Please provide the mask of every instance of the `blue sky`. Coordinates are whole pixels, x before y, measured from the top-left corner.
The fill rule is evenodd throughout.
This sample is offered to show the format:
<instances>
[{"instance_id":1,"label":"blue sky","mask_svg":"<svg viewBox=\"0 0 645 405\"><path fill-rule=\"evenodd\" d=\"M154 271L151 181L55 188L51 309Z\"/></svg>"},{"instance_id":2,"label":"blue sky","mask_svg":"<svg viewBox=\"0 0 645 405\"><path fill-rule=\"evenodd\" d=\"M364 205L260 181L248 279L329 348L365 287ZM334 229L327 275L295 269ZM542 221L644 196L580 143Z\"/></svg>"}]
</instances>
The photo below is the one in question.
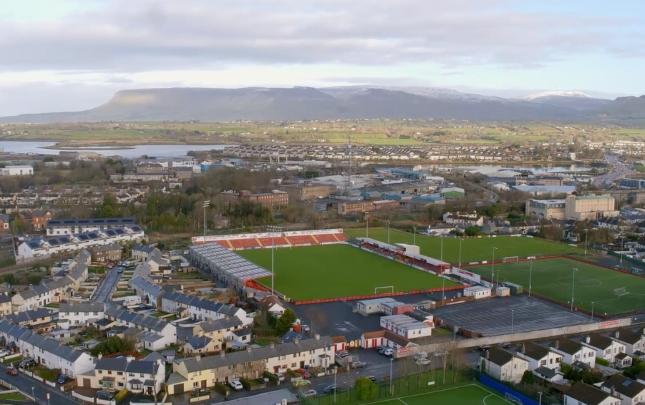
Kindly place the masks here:
<instances>
[{"instance_id":1,"label":"blue sky","mask_svg":"<svg viewBox=\"0 0 645 405\"><path fill-rule=\"evenodd\" d=\"M589 1L431 0L217 0L156 1L96 0L6 0L0 9L0 115L90 108L105 101L118 89L145 87L196 86L200 87L377 85L441 87L515 98L546 90L577 90L604 97L645 94L645 1Z\"/></svg>"}]
</instances>

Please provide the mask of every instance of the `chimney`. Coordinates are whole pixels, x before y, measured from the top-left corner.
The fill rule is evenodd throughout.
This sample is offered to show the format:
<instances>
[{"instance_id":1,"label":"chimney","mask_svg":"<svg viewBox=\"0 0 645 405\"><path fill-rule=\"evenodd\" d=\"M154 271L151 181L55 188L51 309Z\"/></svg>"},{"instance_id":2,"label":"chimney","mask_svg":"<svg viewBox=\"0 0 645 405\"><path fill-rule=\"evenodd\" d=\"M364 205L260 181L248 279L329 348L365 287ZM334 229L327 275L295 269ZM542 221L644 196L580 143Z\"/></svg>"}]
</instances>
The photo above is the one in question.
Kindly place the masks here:
<instances>
[{"instance_id":1,"label":"chimney","mask_svg":"<svg viewBox=\"0 0 645 405\"><path fill-rule=\"evenodd\" d=\"M615 332L615 338L618 339L620 338L620 332L621 331L617 330Z\"/></svg>"},{"instance_id":2,"label":"chimney","mask_svg":"<svg viewBox=\"0 0 645 405\"><path fill-rule=\"evenodd\" d=\"M555 349L559 349L559 340L556 340L555 343Z\"/></svg>"},{"instance_id":3,"label":"chimney","mask_svg":"<svg viewBox=\"0 0 645 405\"><path fill-rule=\"evenodd\" d=\"M220 357L223 358L225 357L225 352L223 349L220 353Z\"/></svg>"},{"instance_id":4,"label":"chimney","mask_svg":"<svg viewBox=\"0 0 645 405\"><path fill-rule=\"evenodd\" d=\"M590 342L590 337L588 334L585 338L585 341L588 345Z\"/></svg>"},{"instance_id":5,"label":"chimney","mask_svg":"<svg viewBox=\"0 0 645 405\"><path fill-rule=\"evenodd\" d=\"M130 356L127 356L126 359L127 363L129 363L134 360L134 357Z\"/></svg>"},{"instance_id":6,"label":"chimney","mask_svg":"<svg viewBox=\"0 0 645 405\"><path fill-rule=\"evenodd\" d=\"M99 360L102 359L103 356L101 352L100 354L99 352L98 357Z\"/></svg>"},{"instance_id":7,"label":"chimney","mask_svg":"<svg viewBox=\"0 0 645 405\"><path fill-rule=\"evenodd\" d=\"M521 347L521 353L525 354L525 344L523 343Z\"/></svg>"},{"instance_id":8,"label":"chimney","mask_svg":"<svg viewBox=\"0 0 645 405\"><path fill-rule=\"evenodd\" d=\"M274 349L275 347L275 343L271 343L270 346L270 348Z\"/></svg>"},{"instance_id":9,"label":"chimney","mask_svg":"<svg viewBox=\"0 0 645 405\"><path fill-rule=\"evenodd\" d=\"M488 350L486 350L485 354L485 358L488 360L490 356L490 349Z\"/></svg>"},{"instance_id":10,"label":"chimney","mask_svg":"<svg viewBox=\"0 0 645 405\"><path fill-rule=\"evenodd\" d=\"M248 354L249 353L252 351L252 347L251 346L247 346L246 351L247 349Z\"/></svg>"},{"instance_id":11,"label":"chimney","mask_svg":"<svg viewBox=\"0 0 645 405\"><path fill-rule=\"evenodd\" d=\"M196 360L199 361L201 360L201 355L198 354L196 357Z\"/></svg>"}]
</instances>

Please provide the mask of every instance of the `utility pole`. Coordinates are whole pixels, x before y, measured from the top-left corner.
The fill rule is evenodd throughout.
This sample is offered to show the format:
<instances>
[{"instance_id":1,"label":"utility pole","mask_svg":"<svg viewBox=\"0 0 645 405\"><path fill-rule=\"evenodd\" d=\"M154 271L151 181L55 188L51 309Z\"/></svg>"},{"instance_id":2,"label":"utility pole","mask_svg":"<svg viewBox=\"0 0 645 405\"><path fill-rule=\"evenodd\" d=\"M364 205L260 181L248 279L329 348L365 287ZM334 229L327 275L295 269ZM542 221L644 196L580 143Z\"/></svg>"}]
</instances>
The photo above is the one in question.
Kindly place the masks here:
<instances>
[{"instance_id":1,"label":"utility pole","mask_svg":"<svg viewBox=\"0 0 645 405\"><path fill-rule=\"evenodd\" d=\"M514 309L511 309L511 325L512 333L514 333Z\"/></svg>"},{"instance_id":2,"label":"utility pole","mask_svg":"<svg viewBox=\"0 0 645 405\"><path fill-rule=\"evenodd\" d=\"M390 220L388 219L386 223L387 223L387 242L389 245L390 241Z\"/></svg>"},{"instance_id":3,"label":"utility pole","mask_svg":"<svg viewBox=\"0 0 645 405\"><path fill-rule=\"evenodd\" d=\"M203 242L206 243L207 225L206 209L210 206L210 200L205 200L203 203L203 234L204 238Z\"/></svg>"},{"instance_id":4,"label":"utility pole","mask_svg":"<svg viewBox=\"0 0 645 405\"><path fill-rule=\"evenodd\" d=\"M498 248L494 247L492 249L492 261L491 266L492 264L491 273L491 286L495 285L494 284L495 268L495 252L497 249Z\"/></svg>"},{"instance_id":5,"label":"utility pole","mask_svg":"<svg viewBox=\"0 0 645 405\"><path fill-rule=\"evenodd\" d=\"M369 212L365 212L365 223L366 237L369 237Z\"/></svg>"},{"instance_id":6,"label":"utility pole","mask_svg":"<svg viewBox=\"0 0 645 405\"><path fill-rule=\"evenodd\" d=\"M585 248L584 253L585 257L587 256L588 246L588 228L586 228L585 231Z\"/></svg>"},{"instance_id":7,"label":"utility pole","mask_svg":"<svg viewBox=\"0 0 645 405\"><path fill-rule=\"evenodd\" d=\"M443 236L440 236L440 260L443 261L443 244L444 246L443 239L444 239Z\"/></svg>"},{"instance_id":8,"label":"utility pole","mask_svg":"<svg viewBox=\"0 0 645 405\"><path fill-rule=\"evenodd\" d=\"M592 300L591 316L591 320L593 323L594 317L594 306L595 302L593 301Z\"/></svg>"},{"instance_id":9,"label":"utility pole","mask_svg":"<svg viewBox=\"0 0 645 405\"><path fill-rule=\"evenodd\" d=\"M413 225L413 245L416 245L416 226Z\"/></svg>"},{"instance_id":10,"label":"utility pole","mask_svg":"<svg viewBox=\"0 0 645 405\"><path fill-rule=\"evenodd\" d=\"M575 274L578 269L577 268L573 268L572 271L572 284L571 301L571 305L570 310L573 311L574 305L574 300L575 282Z\"/></svg>"},{"instance_id":11,"label":"utility pole","mask_svg":"<svg viewBox=\"0 0 645 405\"><path fill-rule=\"evenodd\" d=\"M268 226L267 228L269 232L271 232L272 245L271 254L271 296L275 295L274 283L275 273L275 233L281 232L282 228L277 226Z\"/></svg>"},{"instance_id":12,"label":"utility pole","mask_svg":"<svg viewBox=\"0 0 645 405\"><path fill-rule=\"evenodd\" d=\"M461 238L459 238L459 267L461 270L462 266L462 243L463 239Z\"/></svg>"},{"instance_id":13,"label":"utility pole","mask_svg":"<svg viewBox=\"0 0 645 405\"><path fill-rule=\"evenodd\" d=\"M393 395L393 357L391 357L390 360L390 395Z\"/></svg>"},{"instance_id":14,"label":"utility pole","mask_svg":"<svg viewBox=\"0 0 645 405\"><path fill-rule=\"evenodd\" d=\"M532 275L533 263L533 259L529 260L529 285L528 296L531 297L532 285Z\"/></svg>"}]
</instances>

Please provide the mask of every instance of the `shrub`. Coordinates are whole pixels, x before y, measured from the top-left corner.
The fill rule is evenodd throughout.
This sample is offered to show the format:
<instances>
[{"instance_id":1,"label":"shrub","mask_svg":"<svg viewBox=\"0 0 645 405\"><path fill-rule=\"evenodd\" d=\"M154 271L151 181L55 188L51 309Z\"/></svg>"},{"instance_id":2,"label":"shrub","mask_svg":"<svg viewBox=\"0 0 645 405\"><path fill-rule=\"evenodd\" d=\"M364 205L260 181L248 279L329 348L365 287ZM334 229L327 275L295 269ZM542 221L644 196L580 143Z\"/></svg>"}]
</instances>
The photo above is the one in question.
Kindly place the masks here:
<instances>
[{"instance_id":1,"label":"shrub","mask_svg":"<svg viewBox=\"0 0 645 405\"><path fill-rule=\"evenodd\" d=\"M214 391L222 395L227 397L230 393L230 390L225 384L218 382L214 384Z\"/></svg>"},{"instance_id":2,"label":"shrub","mask_svg":"<svg viewBox=\"0 0 645 405\"><path fill-rule=\"evenodd\" d=\"M115 401L118 403L124 400L128 393L127 389L123 389L116 393L115 397Z\"/></svg>"},{"instance_id":3,"label":"shrub","mask_svg":"<svg viewBox=\"0 0 645 405\"><path fill-rule=\"evenodd\" d=\"M354 388L358 399L362 401L367 400L371 400L375 399L378 395L378 386L374 382L369 379L365 377L361 377L355 380Z\"/></svg>"}]
</instances>

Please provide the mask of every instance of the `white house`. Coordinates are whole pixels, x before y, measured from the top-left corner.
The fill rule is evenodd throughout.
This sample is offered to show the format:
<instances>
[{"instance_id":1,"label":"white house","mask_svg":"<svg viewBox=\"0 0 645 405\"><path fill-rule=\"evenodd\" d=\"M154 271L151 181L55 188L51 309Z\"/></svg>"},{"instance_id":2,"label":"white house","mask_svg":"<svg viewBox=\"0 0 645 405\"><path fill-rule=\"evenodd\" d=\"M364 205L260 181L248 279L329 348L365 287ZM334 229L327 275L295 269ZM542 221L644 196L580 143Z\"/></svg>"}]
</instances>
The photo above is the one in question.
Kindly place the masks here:
<instances>
[{"instance_id":1,"label":"white house","mask_svg":"<svg viewBox=\"0 0 645 405\"><path fill-rule=\"evenodd\" d=\"M524 373L528 370L528 361L496 347L492 347L481 357L482 371L483 371L500 381L509 382L516 384L520 382Z\"/></svg>"},{"instance_id":2,"label":"white house","mask_svg":"<svg viewBox=\"0 0 645 405\"><path fill-rule=\"evenodd\" d=\"M625 352L625 345L617 341L605 336L597 334L594 334L587 336L583 342L584 345L592 349L596 352L596 358L601 358L611 363L613 363L617 354Z\"/></svg>"},{"instance_id":3,"label":"white house","mask_svg":"<svg viewBox=\"0 0 645 405\"><path fill-rule=\"evenodd\" d=\"M95 302L84 302L74 304L64 303L60 304L58 316L59 318L58 324L63 329L70 329L70 328L87 326L89 324L105 318L105 308L104 304Z\"/></svg>"},{"instance_id":4,"label":"white house","mask_svg":"<svg viewBox=\"0 0 645 405\"><path fill-rule=\"evenodd\" d=\"M617 397L621 400L621 405L636 405L645 403L645 385L639 382L626 377L621 374L615 374L608 379L602 384L601 389L610 394Z\"/></svg>"},{"instance_id":5,"label":"white house","mask_svg":"<svg viewBox=\"0 0 645 405\"><path fill-rule=\"evenodd\" d=\"M50 369L60 369L63 374L70 377L74 377L79 374L86 372L94 368L94 358L88 354L84 352L76 350L64 345L53 339L42 336L30 330L14 324L4 319L0 321L0 339L3 339L5 344L13 344L24 357L31 357L38 363Z\"/></svg>"},{"instance_id":6,"label":"white house","mask_svg":"<svg viewBox=\"0 0 645 405\"><path fill-rule=\"evenodd\" d=\"M580 382L576 382L564 395L564 405L621 405L621 401L618 397L613 396L608 393L593 386Z\"/></svg>"},{"instance_id":7,"label":"white house","mask_svg":"<svg viewBox=\"0 0 645 405\"><path fill-rule=\"evenodd\" d=\"M562 362L569 365L573 365L577 363L583 364L591 368L595 367L596 351L588 347L579 342L568 339L560 339L555 342L551 350L561 355L562 355Z\"/></svg>"},{"instance_id":8,"label":"white house","mask_svg":"<svg viewBox=\"0 0 645 405\"><path fill-rule=\"evenodd\" d=\"M645 354L645 335L641 334L641 330L634 332L628 329L623 329L615 332L612 339L625 346L625 353L632 356L637 352L641 352L641 355Z\"/></svg>"},{"instance_id":9,"label":"white house","mask_svg":"<svg viewBox=\"0 0 645 405\"><path fill-rule=\"evenodd\" d=\"M552 369L559 369L562 358L562 355L548 349L548 348L529 342L522 345L522 350L516 353L517 356L528 361L528 370L532 371L540 367L544 367Z\"/></svg>"},{"instance_id":10,"label":"white house","mask_svg":"<svg viewBox=\"0 0 645 405\"><path fill-rule=\"evenodd\" d=\"M161 295L161 310L165 312L174 313L182 313L190 317L194 320L214 320L229 317L236 317L241 320L244 325L249 325L253 322L253 318L249 317L247 313L242 309L233 305L225 304L175 292L167 292Z\"/></svg>"},{"instance_id":11,"label":"white house","mask_svg":"<svg viewBox=\"0 0 645 405\"><path fill-rule=\"evenodd\" d=\"M4 168L0 168L0 176L29 176L34 174L33 167L28 165L11 165L9 166L5 166Z\"/></svg>"},{"instance_id":12,"label":"white house","mask_svg":"<svg viewBox=\"0 0 645 405\"><path fill-rule=\"evenodd\" d=\"M108 305L105 310L106 318L114 321L123 326L135 328L148 333L139 334L137 337L143 344L146 349L153 350L159 350L177 342L177 329L175 325L151 316L139 314L116 307Z\"/></svg>"},{"instance_id":13,"label":"white house","mask_svg":"<svg viewBox=\"0 0 645 405\"><path fill-rule=\"evenodd\" d=\"M153 360L136 360L132 357L103 358L100 355L97 360L95 369L77 376L77 386L82 387L96 389L119 390L126 389L131 392L136 393L142 393L148 395L153 395L161 391L162 385L165 381L165 365L163 359Z\"/></svg>"}]
</instances>

